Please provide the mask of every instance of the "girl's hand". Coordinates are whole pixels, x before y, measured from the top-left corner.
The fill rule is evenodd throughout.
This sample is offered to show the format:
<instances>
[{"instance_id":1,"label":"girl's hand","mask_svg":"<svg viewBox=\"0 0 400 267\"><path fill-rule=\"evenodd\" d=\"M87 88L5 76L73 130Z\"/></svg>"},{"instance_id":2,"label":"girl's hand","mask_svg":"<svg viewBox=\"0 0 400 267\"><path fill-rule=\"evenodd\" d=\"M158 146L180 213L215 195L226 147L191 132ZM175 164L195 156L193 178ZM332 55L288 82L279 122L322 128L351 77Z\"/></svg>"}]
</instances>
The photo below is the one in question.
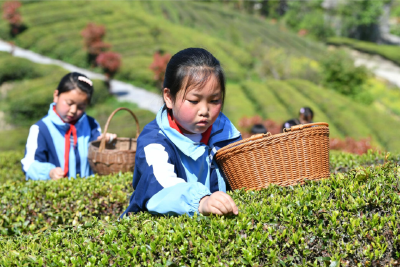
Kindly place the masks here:
<instances>
[{"instance_id":1,"label":"girl's hand","mask_svg":"<svg viewBox=\"0 0 400 267\"><path fill-rule=\"evenodd\" d=\"M107 133L106 132L105 139L106 137L106 142L107 142L111 143L112 141L113 140L117 138L117 134ZM104 134L101 134L97 139L97 140L101 140L103 138Z\"/></svg>"},{"instance_id":2,"label":"girl's hand","mask_svg":"<svg viewBox=\"0 0 400 267\"><path fill-rule=\"evenodd\" d=\"M207 216L211 214L226 215L233 215L231 214L237 215L238 213L238 209L232 198L227 194L221 191L217 191L212 194L213 195L203 197L200 201L199 206L199 212Z\"/></svg>"},{"instance_id":3,"label":"girl's hand","mask_svg":"<svg viewBox=\"0 0 400 267\"><path fill-rule=\"evenodd\" d=\"M49 174L50 178L53 180L57 180L63 178L64 178L64 171L59 167L55 167L57 168L52 169Z\"/></svg>"}]
</instances>

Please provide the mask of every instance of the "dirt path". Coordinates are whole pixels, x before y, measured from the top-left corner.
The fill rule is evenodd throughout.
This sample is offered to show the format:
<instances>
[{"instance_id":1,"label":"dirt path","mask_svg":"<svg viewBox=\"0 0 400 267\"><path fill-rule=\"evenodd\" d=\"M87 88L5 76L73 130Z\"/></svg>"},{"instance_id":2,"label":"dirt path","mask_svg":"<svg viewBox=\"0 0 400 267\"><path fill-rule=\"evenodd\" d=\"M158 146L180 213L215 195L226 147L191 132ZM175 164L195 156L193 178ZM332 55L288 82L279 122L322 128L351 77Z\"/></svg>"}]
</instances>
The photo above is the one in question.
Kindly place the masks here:
<instances>
[{"instance_id":1,"label":"dirt path","mask_svg":"<svg viewBox=\"0 0 400 267\"><path fill-rule=\"evenodd\" d=\"M356 66L364 66L371 70L376 76L384 79L400 88L400 67L388 60L380 56L376 55L372 55L360 52L356 50L349 49L350 54L353 58Z\"/></svg>"},{"instance_id":2,"label":"dirt path","mask_svg":"<svg viewBox=\"0 0 400 267\"><path fill-rule=\"evenodd\" d=\"M157 113L157 112L163 103L161 96L138 87L133 86L133 85L116 80L111 80L111 91L116 96L119 101L123 101L135 103L141 108ZM73 71L82 73L93 79L105 80L105 76L101 74L90 71L59 60L49 58L25 49L17 47L12 48L10 44L4 41L0 40L0 51L10 52L14 48L13 56L25 58L36 63L57 65L69 71L73 72Z\"/></svg>"}]
</instances>

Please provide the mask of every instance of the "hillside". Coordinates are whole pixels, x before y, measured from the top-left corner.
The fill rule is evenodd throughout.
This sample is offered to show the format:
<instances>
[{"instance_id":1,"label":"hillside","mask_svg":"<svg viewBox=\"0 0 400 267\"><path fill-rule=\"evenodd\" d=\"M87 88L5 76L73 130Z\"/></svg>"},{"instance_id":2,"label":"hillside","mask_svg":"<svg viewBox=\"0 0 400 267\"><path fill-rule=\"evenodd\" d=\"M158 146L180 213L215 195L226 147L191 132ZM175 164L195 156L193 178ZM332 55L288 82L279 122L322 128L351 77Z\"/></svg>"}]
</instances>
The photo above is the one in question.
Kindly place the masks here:
<instances>
[{"instance_id":1,"label":"hillside","mask_svg":"<svg viewBox=\"0 0 400 267\"><path fill-rule=\"evenodd\" d=\"M51 57L58 58L82 67L87 66L85 53L80 32L88 22L105 25L107 31L105 41L113 45L112 49L123 56L123 67L116 78L151 85L153 84L153 74L148 68L152 60L152 55L156 50L161 49L171 54L190 46L198 46L207 48L221 60L230 80L240 80L248 76L255 61L248 48L258 37L263 45L284 48L285 52L300 56L321 57L326 49L321 45L299 37L280 27L228 9L224 10L220 5L209 5L204 3L166 2L115 1L111 2L70 2L66 1L58 2L45 1L25 4L21 8L21 13L28 29L17 38L16 44L20 46ZM8 26L3 20L0 26L0 35L3 39L7 37Z\"/></svg>"},{"instance_id":2,"label":"hillside","mask_svg":"<svg viewBox=\"0 0 400 267\"><path fill-rule=\"evenodd\" d=\"M272 119L280 123L297 115L299 108L303 106L310 106L315 110L316 116L314 121L326 121L330 124L331 136L342 138L349 136L357 139L370 136L378 147L393 151L400 151L400 145L394 133L400 130L398 115L393 116L388 114L386 109L380 109L377 105L365 106L333 91L322 88L305 79L312 79L312 75L302 75L302 65L297 66L300 70L292 70L285 80L275 80L269 74L261 73L259 65L265 56L270 57L272 66L288 64L280 62L282 55L291 55L290 63L295 65L300 62L317 65L319 60L329 53L323 45L298 36L285 29L282 25L274 24L230 9L218 4L191 2L125 1L103 2L93 2L45 1L25 3L21 8L21 12L28 29L16 38L15 43L20 46L54 58L58 58L82 67L88 67L80 33L89 21L105 25L107 30L105 41L113 45L113 50L122 54L123 66L115 78L120 79L153 91L157 91L149 65L152 63L154 51L161 49L172 54L185 47L198 46L207 48L222 62L227 74L228 89L227 100L224 111L237 126L241 117L259 115L265 119ZM44 88L52 88L59 77L55 76L20 82L9 96L8 101L17 101L26 89L34 92L30 100L34 102ZM97 103L89 113L106 118L110 111ZM7 23L0 21L0 37L7 38ZM148 112L143 121L148 122L152 116ZM50 81L53 85L48 87L41 85ZM390 131L383 130L390 124ZM112 106L119 105L111 100Z\"/></svg>"}]
</instances>

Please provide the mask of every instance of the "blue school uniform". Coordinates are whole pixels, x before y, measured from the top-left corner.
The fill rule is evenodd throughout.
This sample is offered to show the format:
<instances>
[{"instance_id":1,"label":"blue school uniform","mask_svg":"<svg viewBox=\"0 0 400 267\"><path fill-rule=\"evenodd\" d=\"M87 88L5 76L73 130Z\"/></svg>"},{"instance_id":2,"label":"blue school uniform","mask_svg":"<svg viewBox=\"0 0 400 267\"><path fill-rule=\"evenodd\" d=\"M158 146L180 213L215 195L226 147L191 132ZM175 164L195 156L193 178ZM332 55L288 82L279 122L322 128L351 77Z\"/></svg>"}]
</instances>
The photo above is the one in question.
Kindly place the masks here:
<instances>
[{"instance_id":1,"label":"blue school uniform","mask_svg":"<svg viewBox=\"0 0 400 267\"><path fill-rule=\"evenodd\" d=\"M74 125L76 129L76 136L75 143L71 134L70 150L67 154L65 150L65 137L71 125L62 121L62 120L54 110L55 103L51 103L47 116L46 116L31 126L28 137L24 157L21 161L22 169L26 176L26 179L39 180L50 180L49 171L54 168L60 167L64 170L66 160L68 159L68 170L67 177L74 178L78 175L85 177L93 174L87 158L88 154L89 143L97 139L101 134L101 130L97 121L84 113L82 116Z\"/></svg>"},{"instance_id":2,"label":"blue school uniform","mask_svg":"<svg viewBox=\"0 0 400 267\"><path fill-rule=\"evenodd\" d=\"M146 125L138 139L133 182L134 191L130 199L130 204L123 215L132 212L148 211L153 214L181 215L185 213L192 216L198 209L200 199L217 191L226 192L227 185L221 171L215 162L214 155L220 148L237 141L241 140L241 134L223 113L220 113L217 119L212 126L208 144L193 141L170 126L168 119L168 112L165 106L158 112L155 120Z\"/></svg>"}]
</instances>

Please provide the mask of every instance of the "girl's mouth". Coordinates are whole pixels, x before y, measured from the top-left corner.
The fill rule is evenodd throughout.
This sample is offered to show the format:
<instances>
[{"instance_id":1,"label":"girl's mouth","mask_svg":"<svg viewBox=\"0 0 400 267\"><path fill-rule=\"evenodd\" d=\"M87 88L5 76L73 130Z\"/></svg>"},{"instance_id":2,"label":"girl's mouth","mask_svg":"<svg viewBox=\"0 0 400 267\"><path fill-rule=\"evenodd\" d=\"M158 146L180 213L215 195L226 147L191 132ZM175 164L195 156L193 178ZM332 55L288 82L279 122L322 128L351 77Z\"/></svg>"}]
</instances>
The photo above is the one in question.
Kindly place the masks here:
<instances>
[{"instance_id":1,"label":"girl's mouth","mask_svg":"<svg viewBox=\"0 0 400 267\"><path fill-rule=\"evenodd\" d=\"M197 125L204 126L208 124L208 122L206 121L201 121L197 123Z\"/></svg>"}]
</instances>

